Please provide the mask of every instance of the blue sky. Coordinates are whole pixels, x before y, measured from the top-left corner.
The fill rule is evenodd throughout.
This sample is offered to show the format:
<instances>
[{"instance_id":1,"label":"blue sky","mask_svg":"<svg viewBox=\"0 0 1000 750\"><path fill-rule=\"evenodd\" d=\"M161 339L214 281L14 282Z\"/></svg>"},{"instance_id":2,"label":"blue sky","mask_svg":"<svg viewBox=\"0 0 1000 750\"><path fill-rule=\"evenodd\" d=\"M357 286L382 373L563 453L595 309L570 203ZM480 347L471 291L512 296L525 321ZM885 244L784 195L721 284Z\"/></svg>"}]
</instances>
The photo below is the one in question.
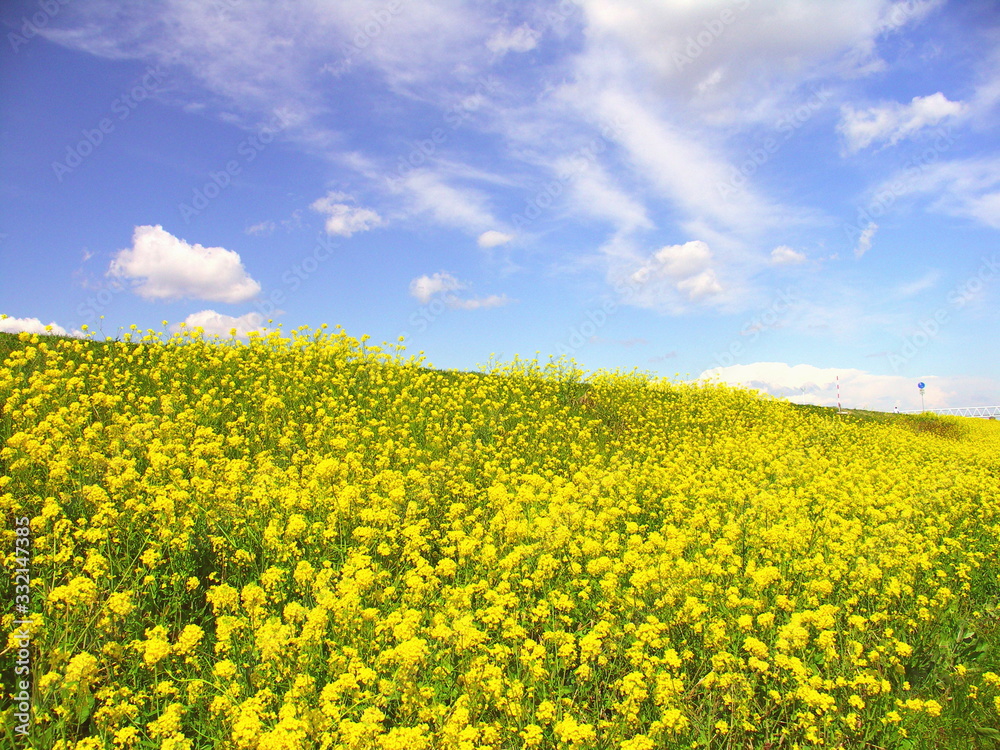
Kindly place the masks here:
<instances>
[{"instance_id":1,"label":"blue sky","mask_svg":"<svg viewBox=\"0 0 1000 750\"><path fill-rule=\"evenodd\" d=\"M1000 404L1000 161L997 120L1000 91L1000 15L994 2L921 0L802 0L463 2L459 0L128 2L38 0L3 4L0 129L5 168L0 176L0 308L3 330L103 331L199 324L211 333L329 323L380 342L405 336L408 352L423 351L434 366L471 369L489 359L567 354L587 369L632 368L668 377L717 377L802 402L836 404L838 381L844 407L919 409L918 381L927 382L927 407Z\"/></svg>"}]
</instances>

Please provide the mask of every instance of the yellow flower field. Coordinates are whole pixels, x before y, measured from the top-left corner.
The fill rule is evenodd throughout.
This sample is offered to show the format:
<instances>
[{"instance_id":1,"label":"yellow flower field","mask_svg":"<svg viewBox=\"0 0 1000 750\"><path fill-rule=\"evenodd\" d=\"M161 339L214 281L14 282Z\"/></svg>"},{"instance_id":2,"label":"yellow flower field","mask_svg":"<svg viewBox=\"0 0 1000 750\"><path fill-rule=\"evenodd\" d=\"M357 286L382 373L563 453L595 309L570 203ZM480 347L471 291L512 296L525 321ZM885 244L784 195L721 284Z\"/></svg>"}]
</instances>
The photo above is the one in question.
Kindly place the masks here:
<instances>
[{"instance_id":1,"label":"yellow flower field","mask_svg":"<svg viewBox=\"0 0 1000 750\"><path fill-rule=\"evenodd\" d=\"M556 748L989 748L1000 738L1000 424L983 420L835 413L720 386L659 381L632 373L579 373L570 362L488 364L481 373L435 371L395 346L375 347L326 328L220 341L136 331L121 342L7 336L0 374L0 501L4 518L4 746L49 748L417 749ZM14 573L21 518L30 530L32 723L28 735L16 734L14 656L18 652Z\"/></svg>"}]
</instances>

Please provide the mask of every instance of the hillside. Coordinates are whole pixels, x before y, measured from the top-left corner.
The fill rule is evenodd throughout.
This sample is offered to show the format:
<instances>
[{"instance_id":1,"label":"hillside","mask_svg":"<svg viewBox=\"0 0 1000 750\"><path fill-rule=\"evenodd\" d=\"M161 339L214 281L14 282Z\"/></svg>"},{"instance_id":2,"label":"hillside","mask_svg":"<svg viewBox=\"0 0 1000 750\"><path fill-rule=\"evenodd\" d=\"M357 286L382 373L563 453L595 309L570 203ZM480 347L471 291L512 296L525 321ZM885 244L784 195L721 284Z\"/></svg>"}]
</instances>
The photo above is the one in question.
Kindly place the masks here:
<instances>
[{"instance_id":1,"label":"hillside","mask_svg":"<svg viewBox=\"0 0 1000 750\"><path fill-rule=\"evenodd\" d=\"M623 748L714 747L989 748L1000 738L1000 424L983 420L863 413L799 406L720 385L672 383L632 373L583 373L565 361L493 363L480 372L439 372L395 347L373 347L337 331L300 329L241 342L150 334L116 342L0 335L0 504L4 510L5 601L16 602L14 570L30 568L32 741L36 747L237 748ZM15 707L5 707L4 731L15 740ZM31 559L10 554L25 536L31 541ZM3 655L14 664L17 643Z\"/></svg>"}]
</instances>

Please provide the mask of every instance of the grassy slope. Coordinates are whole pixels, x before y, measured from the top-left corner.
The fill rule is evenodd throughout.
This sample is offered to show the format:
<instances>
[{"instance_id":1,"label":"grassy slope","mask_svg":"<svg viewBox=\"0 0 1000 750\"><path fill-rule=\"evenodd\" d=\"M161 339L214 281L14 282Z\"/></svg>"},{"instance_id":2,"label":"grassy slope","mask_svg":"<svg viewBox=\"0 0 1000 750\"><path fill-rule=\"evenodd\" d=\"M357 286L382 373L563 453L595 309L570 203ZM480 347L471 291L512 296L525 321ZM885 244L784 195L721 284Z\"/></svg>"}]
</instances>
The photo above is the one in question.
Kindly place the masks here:
<instances>
[{"instance_id":1,"label":"grassy slope","mask_svg":"<svg viewBox=\"0 0 1000 750\"><path fill-rule=\"evenodd\" d=\"M670 481L687 483L672 490L647 484L637 486L632 521L646 533L688 523L710 542L731 525L769 524L780 529L783 518L765 518L752 506L718 506L707 521L698 507L685 508L686 499L700 496L700 477L710 475L724 486L765 492L794 491L793 481L821 483L823 474L802 461L825 462L841 479L851 479L852 464L836 466L845 435L856 441L882 442L904 462L924 453L932 460L961 456L960 448L996 426L958 419L855 411L838 417L831 408L793 405L726 389L665 386L661 389L638 388L636 379L623 376L586 383L572 375L546 377L526 366L530 387L522 388L524 374L427 371L412 366L405 380L395 380L373 361L348 363L346 377L329 387L283 379L281 373L266 373L260 387L295 396L297 406L286 416L289 426L317 419L316 403L350 403L350 414L340 426L363 431L366 421L381 423L380 432L398 441L396 450L385 449L378 434L369 435L370 445L358 445L363 463L401 471L431 468L444 458L435 489L447 503L502 482L511 485L528 473L568 478L599 470L622 480L631 473L654 479L660 465L688 461L692 477L677 475ZM897 747L990 747L989 718L963 700L951 671L956 663L967 663L980 671L1000 669L996 608L998 593L995 559L974 572L968 595L942 617L938 634L922 643L907 666L906 676L923 695L953 695L942 722L914 727L936 734L931 744L914 744L898 738ZM295 450L319 452L325 438L322 432L299 444L282 444L302 439L291 432L264 433L246 456L267 452L282 467L292 470ZM240 418L258 418L260 405L235 403L200 415L201 426L221 432L231 431ZM194 401L201 391L223 387L223 376L194 364L176 379L177 387ZM93 363L117 367L132 345L90 342L87 346ZM734 538L743 561L767 562L767 549L745 536ZM850 554L820 535L798 554ZM975 516L955 519L954 535L975 541ZM223 570L203 549L196 563L203 578ZM1 334L0 361L25 344L15 336ZM892 483L874 475L857 485L875 492L892 492ZM661 492L669 492L676 504L667 515L655 507ZM253 582L269 562L259 557L244 573ZM428 412L427 400L438 406L458 405L458 414ZM0 437L7 439L14 427L6 411L0 422ZM184 606L210 618L203 599L194 598ZM406 383L419 383L417 398L405 399ZM437 559L445 555L444 539L432 543ZM510 470L510 456L522 457L519 471ZM145 378L142 361L132 367L136 378ZM374 479L359 466L356 481ZM713 555L711 543L695 555ZM823 527L823 518L813 518L814 531ZM398 450L401 435L410 450ZM114 415L97 415L110 424ZM984 460L978 453L969 462Z\"/></svg>"}]
</instances>

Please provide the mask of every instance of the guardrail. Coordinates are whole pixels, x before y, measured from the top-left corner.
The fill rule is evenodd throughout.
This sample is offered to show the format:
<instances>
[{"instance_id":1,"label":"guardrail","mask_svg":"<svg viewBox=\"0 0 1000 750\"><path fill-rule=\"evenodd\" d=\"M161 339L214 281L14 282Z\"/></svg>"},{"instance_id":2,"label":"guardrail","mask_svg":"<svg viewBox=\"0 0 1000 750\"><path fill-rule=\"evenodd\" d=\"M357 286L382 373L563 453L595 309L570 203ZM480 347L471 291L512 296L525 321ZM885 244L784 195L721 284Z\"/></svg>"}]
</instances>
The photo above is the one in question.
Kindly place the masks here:
<instances>
[{"instance_id":1,"label":"guardrail","mask_svg":"<svg viewBox=\"0 0 1000 750\"><path fill-rule=\"evenodd\" d=\"M941 415L948 415L970 417L988 418L989 419L1000 418L1000 405L996 406L982 406L919 410L910 410L902 411L899 413L914 414L929 412Z\"/></svg>"}]
</instances>

